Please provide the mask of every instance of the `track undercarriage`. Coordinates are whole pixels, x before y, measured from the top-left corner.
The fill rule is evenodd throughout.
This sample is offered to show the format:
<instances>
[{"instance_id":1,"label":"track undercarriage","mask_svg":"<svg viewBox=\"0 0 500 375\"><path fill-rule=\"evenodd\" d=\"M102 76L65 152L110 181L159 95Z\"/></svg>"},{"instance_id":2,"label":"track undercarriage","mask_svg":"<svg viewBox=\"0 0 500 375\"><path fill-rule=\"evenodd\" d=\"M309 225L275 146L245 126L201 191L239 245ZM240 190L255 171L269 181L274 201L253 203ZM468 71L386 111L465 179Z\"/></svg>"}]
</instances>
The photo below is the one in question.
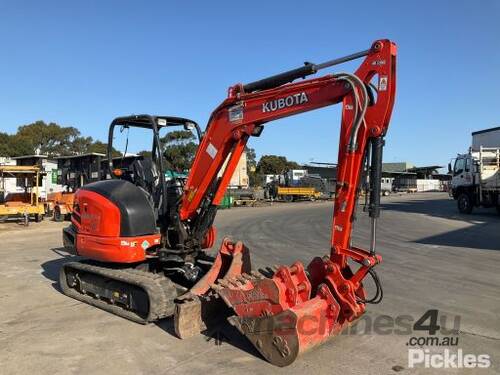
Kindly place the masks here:
<instances>
[{"instance_id":1,"label":"track undercarriage","mask_svg":"<svg viewBox=\"0 0 500 375\"><path fill-rule=\"evenodd\" d=\"M59 283L63 293L70 297L141 324L147 324L176 314L176 331L179 337L188 337L206 328L208 321L214 321L213 317L221 314L208 314L208 310L216 305L221 308L220 298L216 298L216 294L210 290L210 285L219 279L228 278L239 275L243 272L250 272L250 261L247 249L240 243L233 244L230 240L225 239L217 255L209 264L204 256L204 265L206 271L203 277L194 285L182 285L174 281L160 272L151 272L147 270L87 260L67 263L60 269Z\"/></svg>"},{"instance_id":2,"label":"track undercarriage","mask_svg":"<svg viewBox=\"0 0 500 375\"><path fill-rule=\"evenodd\" d=\"M63 293L78 300L138 323L145 324L173 315L175 308L174 299L185 292L187 288L175 283L163 275L131 268L114 268L94 262L69 262L62 267L60 273L60 285Z\"/></svg>"}]
</instances>

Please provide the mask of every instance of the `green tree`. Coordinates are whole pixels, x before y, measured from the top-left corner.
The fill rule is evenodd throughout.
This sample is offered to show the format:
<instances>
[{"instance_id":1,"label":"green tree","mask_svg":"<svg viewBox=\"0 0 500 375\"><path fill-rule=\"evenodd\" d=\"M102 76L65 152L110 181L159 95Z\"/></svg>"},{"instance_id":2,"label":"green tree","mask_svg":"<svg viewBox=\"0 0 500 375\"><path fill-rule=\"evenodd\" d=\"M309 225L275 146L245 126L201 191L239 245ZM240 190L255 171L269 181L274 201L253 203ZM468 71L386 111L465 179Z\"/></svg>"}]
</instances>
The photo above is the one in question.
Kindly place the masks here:
<instances>
[{"instance_id":1,"label":"green tree","mask_svg":"<svg viewBox=\"0 0 500 375\"><path fill-rule=\"evenodd\" d=\"M245 150L247 159L247 168L249 171L254 170L254 172L257 166L256 159L256 154L255 149L251 148L246 146Z\"/></svg>"},{"instance_id":2,"label":"green tree","mask_svg":"<svg viewBox=\"0 0 500 375\"><path fill-rule=\"evenodd\" d=\"M9 157L13 157L25 155L34 153L30 143L25 139L22 138L17 135L10 135L6 133L0 133L0 156Z\"/></svg>"},{"instance_id":3,"label":"green tree","mask_svg":"<svg viewBox=\"0 0 500 375\"><path fill-rule=\"evenodd\" d=\"M281 174L290 169L296 169L301 168L299 164L293 161L288 161L285 156L269 155L263 155L260 159L257 165L257 172L261 174Z\"/></svg>"},{"instance_id":4,"label":"green tree","mask_svg":"<svg viewBox=\"0 0 500 375\"><path fill-rule=\"evenodd\" d=\"M10 135L6 133L0 132L0 156L10 156L10 151L11 137Z\"/></svg>"},{"instance_id":5,"label":"green tree","mask_svg":"<svg viewBox=\"0 0 500 375\"><path fill-rule=\"evenodd\" d=\"M25 142L29 143L33 151L41 154L54 155L67 155L72 154L72 143L79 138L80 134L79 130L73 127L64 127L52 122L47 124L43 121L36 121L36 122L19 127L16 135Z\"/></svg>"},{"instance_id":6,"label":"green tree","mask_svg":"<svg viewBox=\"0 0 500 375\"><path fill-rule=\"evenodd\" d=\"M68 148L68 152L71 154L82 154L90 152L90 148L93 146L94 142L92 137L76 137L70 144Z\"/></svg>"},{"instance_id":7,"label":"green tree","mask_svg":"<svg viewBox=\"0 0 500 375\"><path fill-rule=\"evenodd\" d=\"M177 130L170 132L160 139L163 145L163 154L167 163L167 168L180 172L190 169L198 146L194 141L196 139L193 133L188 130Z\"/></svg>"},{"instance_id":8,"label":"green tree","mask_svg":"<svg viewBox=\"0 0 500 375\"><path fill-rule=\"evenodd\" d=\"M98 153L107 154L107 144L100 141L94 141L92 137L87 137L81 136L79 130L73 127L63 127L55 123L46 123L43 121L36 121L36 122L18 127L17 133L12 135L5 133L0 133L0 156L8 156L12 157L38 153L52 156L81 154L93 152ZM117 150L113 148L112 155L117 156L121 155Z\"/></svg>"},{"instance_id":9,"label":"green tree","mask_svg":"<svg viewBox=\"0 0 500 375\"><path fill-rule=\"evenodd\" d=\"M263 177L262 174L258 173L257 170L256 153L254 149L246 146L245 150L247 159L247 171L249 179L249 183L252 187L261 185Z\"/></svg>"}]
</instances>

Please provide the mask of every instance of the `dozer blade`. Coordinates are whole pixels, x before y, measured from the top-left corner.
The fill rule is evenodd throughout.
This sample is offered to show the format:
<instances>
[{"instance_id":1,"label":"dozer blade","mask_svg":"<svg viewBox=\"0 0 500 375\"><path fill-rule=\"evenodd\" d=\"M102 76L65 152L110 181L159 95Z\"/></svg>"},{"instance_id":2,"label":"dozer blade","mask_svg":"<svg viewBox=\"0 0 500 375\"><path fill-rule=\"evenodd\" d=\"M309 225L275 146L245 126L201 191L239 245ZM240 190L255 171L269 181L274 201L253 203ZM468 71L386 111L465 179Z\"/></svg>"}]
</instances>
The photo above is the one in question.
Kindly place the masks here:
<instances>
[{"instance_id":1,"label":"dozer blade","mask_svg":"<svg viewBox=\"0 0 500 375\"><path fill-rule=\"evenodd\" d=\"M184 339L193 336L225 319L230 315L230 311L218 295L209 287L219 279L225 280L234 277L240 277L251 270L251 263L248 249L240 242L234 243L229 238L224 238L219 251L211 268L198 283L197 283L186 293L177 298L174 317L174 325L176 334L179 338Z\"/></svg>"},{"instance_id":2,"label":"dozer blade","mask_svg":"<svg viewBox=\"0 0 500 375\"><path fill-rule=\"evenodd\" d=\"M252 278L246 280L235 278L219 281L212 287L234 311L236 315L229 317L229 322L245 335L266 360L277 366L288 366L302 353L334 336L363 313L365 304L359 303L356 296L364 295L361 287L354 294L354 304L349 303L349 292L346 288L342 299L337 294L339 285L348 285L349 281L341 275L341 270L330 263L319 258L315 258L308 268L308 277L301 263L297 262L290 267L280 266L271 278L253 272ZM345 282L335 282L336 278ZM349 274L350 270L344 273Z\"/></svg>"},{"instance_id":3,"label":"dozer blade","mask_svg":"<svg viewBox=\"0 0 500 375\"><path fill-rule=\"evenodd\" d=\"M128 268L116 268L102 267L92 261L84 261L80 262L72 262L64 264L60 271L59 283L62 290L65 295L138 323L145 324L173 315L175 308L174 299L184 293L187 289L173 282L165 276Z\"/></svg>"}]
</instances>

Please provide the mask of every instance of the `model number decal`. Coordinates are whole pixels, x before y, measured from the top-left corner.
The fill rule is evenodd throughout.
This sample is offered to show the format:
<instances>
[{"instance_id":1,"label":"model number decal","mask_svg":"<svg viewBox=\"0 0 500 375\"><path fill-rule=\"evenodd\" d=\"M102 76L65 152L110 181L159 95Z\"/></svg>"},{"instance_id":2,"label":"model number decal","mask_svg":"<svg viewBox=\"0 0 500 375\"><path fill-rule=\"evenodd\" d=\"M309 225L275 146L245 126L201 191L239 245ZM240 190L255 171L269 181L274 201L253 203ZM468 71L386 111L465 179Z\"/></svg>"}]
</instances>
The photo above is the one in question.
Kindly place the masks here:
<instances>
[{"instance_id":1,"label":"model number decal","mask_svg":"<svg viewBox=\"0 0 500 375\"><path fill-rule=\"evenodd\" d=\"M263 103L262 108L262 113L270 112L274 112L274 111L289 107L306 103L310 100L309 99L305 92L299 93L282 98L277 99Z\"/></svg>"},{"instance_id":2,"label":"model number decal","mask_svg":"<svg viewBox=\"0 0 500 375\"><path fill-rule=\"evenodd\" d=\"M228 114L230 123L231 122L235 122L243 120L243 106L242 104L238 104L228 109Z\"/></svg>"}]
</instances>

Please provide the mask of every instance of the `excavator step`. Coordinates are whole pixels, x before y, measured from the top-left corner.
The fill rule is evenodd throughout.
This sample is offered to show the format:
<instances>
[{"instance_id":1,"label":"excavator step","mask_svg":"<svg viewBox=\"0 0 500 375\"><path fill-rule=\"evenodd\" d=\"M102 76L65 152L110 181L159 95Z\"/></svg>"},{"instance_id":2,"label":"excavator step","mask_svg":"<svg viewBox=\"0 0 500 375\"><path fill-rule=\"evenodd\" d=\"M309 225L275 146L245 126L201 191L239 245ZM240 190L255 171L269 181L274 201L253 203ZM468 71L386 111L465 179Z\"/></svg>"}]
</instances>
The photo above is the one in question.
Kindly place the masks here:
<instances>
[{"instance_id":1,"label":"excavator step","mask_svg":"<svg viewBox=\"0 0 500 375\"><path fill-rule=\"evenodd\" d=\"M113 268L90 261L65 263L60 271L59 284L64 294L68 296L119 316L141 324L147 324L173 315L175 310L174 299L186 292L186 288L175 283L163 275L129 268Z\"/></svg>"}]
</instances>

